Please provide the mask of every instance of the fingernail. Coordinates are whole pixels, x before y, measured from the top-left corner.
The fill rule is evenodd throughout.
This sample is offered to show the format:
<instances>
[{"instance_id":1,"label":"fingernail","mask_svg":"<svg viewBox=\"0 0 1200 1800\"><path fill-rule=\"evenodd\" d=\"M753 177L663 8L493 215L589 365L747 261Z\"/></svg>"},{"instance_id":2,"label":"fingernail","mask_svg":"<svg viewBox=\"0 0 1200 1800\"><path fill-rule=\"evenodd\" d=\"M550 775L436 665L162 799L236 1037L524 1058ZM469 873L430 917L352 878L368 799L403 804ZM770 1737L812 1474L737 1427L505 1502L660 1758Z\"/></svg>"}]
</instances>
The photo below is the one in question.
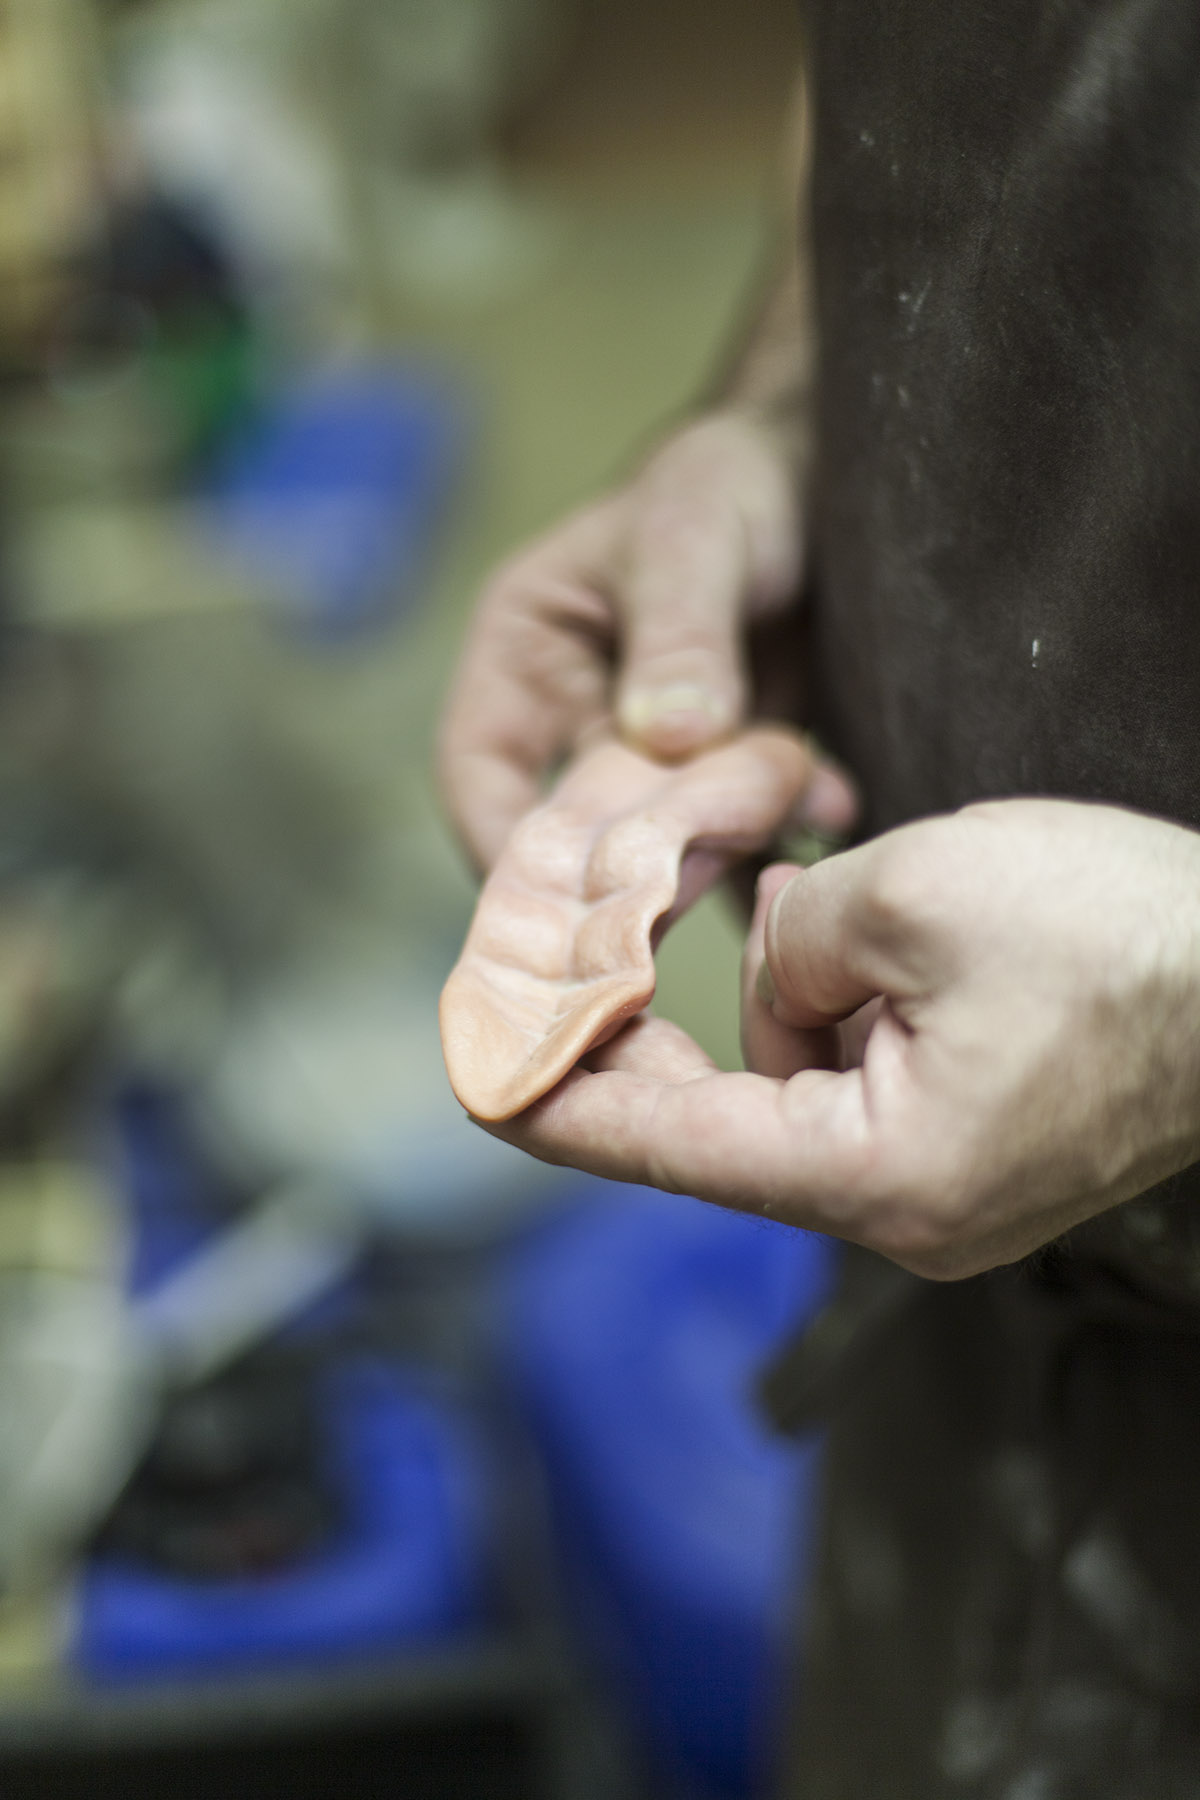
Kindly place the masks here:
<instances>
[{"instance_id":1,"label":"fingernail","mask_svg":"<svg viewBox=\"0 0 1200 1800\"><path fill-rule=\"evenodd\" d=\"M847 830L853 823L856 811L856 802L847 779L825 765L818 765L794 812L797 822L803 826L837 835Z\"/></svg>"},{"instance_id":2,"label":"fingernail","mask_svg":"<svg viewBox=\"0 0 1200 1800\"><path fill-rule=\"evenodd\" d=\"M764 1006L771 1008L774 1004L776 996L776 989L767 964L764 958L759 967L755 985L757 997Z\"/></svg>"},{"instance_id":3,"label":"fingernail","mask_svg":"<svg viewBox=\"0 0 1200 1800\"><path fill-rule=\"evenodd\" d=\"M697 727L707 735L715 728L724 729L732 722L730 706L721 696L696 684L680 682L653 689L633 689L622 698L619 711L622 728L631 736L641 737L653 730L681 734L689 727Z\"/></svg>"}]
</instances>

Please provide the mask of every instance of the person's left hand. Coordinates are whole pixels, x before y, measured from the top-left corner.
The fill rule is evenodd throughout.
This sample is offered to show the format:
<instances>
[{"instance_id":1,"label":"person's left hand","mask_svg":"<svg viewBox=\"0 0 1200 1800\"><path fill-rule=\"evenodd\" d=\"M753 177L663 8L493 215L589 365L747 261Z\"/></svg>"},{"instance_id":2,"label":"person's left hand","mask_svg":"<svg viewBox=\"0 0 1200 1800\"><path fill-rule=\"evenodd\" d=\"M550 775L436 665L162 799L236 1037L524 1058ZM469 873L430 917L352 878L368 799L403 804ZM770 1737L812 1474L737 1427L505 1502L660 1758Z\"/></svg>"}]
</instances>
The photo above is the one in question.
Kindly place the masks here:
<instances>
[{"instance_id":1,"label":"person's left hand","mask_svg":"<svg viewBox=\"0 0 1200 1800\"><path fill-rule=\"evenodd\" d=\"M744 1041L749 1073L720 1073L678 1027L643 1014L525 1113L492 1130L543 1159L693 1195L860 1242L929 1278L958 1278L1019 1258L1071 1227L1200 1158L1200 834L1133 813L1084 804L1017 800L984 804L909 826L804 871L779 866L764 875L745 956Z\"/></svg>"}]
</instances>

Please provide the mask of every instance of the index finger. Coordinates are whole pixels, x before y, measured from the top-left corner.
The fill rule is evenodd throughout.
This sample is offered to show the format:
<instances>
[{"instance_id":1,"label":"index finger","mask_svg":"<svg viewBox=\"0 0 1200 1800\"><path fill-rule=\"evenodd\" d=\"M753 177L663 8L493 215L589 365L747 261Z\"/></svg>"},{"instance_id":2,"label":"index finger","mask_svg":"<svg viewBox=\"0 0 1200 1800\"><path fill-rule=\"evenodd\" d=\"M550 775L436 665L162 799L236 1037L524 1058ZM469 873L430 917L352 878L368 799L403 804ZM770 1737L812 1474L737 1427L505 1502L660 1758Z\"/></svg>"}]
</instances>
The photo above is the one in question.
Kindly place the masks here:
<instances>
[{"instance_id":1,"label":"index finger","mask_svg":"<svg viewBox=\"0 0 1200 1800\"><path fill-rule=\"evenodd\" d=\"M711 1071L697 1065L680 1079L680 1051L674 1043L667 1046L675 1080L665 1081L646 1072L659 1052L643 1028L623 1047L620 1037L605 1049L604 1066L594 1073L578 1067L552 1092L526 1112L490 1131L545 1161L579 1168L604 1177L654 1186L844 1236L854 1236L858 1194L872 1154L875 1136L865 1103L861 1071L806 1070L785 1081L759 1075Z\"/></svg>"},{"instance_id":2,"label":"index finger","mask_svg":"<svg viewBox=\"0 0 1200 1800\"><path fill-rule=\"evenodd\" d=\"M518 820L541 798L545 777L568 750L607 715L614 618L605 592L603 567L615 526L611 507L601 505L577 516L569 525L502 569L486 590L474 616L438 734L438 776L444 804L468 852L481 870L490 868Z\"/></svg>"}]
</instances>

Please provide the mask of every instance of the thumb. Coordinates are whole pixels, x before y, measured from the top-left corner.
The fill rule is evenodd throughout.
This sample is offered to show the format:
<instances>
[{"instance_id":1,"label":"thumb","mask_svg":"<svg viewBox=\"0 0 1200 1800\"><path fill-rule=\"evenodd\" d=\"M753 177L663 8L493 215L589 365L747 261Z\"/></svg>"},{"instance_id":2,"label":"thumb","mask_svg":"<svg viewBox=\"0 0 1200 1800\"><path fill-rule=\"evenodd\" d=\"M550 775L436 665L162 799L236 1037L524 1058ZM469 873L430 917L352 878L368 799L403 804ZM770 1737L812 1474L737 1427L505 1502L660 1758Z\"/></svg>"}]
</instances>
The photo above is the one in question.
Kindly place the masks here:
<instances>
[{"instance_id":1,"label":"thumb","mask_svg":"<svg viewBox=\"0 0 1200 1800\"><path fill-rule=\"evenodd\" d=\"M744 948L741 975L741 1042L746 1069L785 1081L801 1069L813 1067L836 1069L839 1065L835 1032L828 1030L807 1031L794 1029L779 1020L770 1004L774 994L769 975L764 973L764 940L766 921L773 899L798 871L795 864L776 864L764 869L758 879L756 904Z\"/></svg>"},{"instance_id":2,"label":"thumb","mask_svg":"<svg viewBox=\"0 0 1200 1800\"><path fill-rule=\"evenodd\" d=\"M811 1031L845 1019L893 985L875 934L868 928L875 848L872 844L832 857L796 874L777 890L767 911L763 933L763 955L757 993L779 1025Z\"/></svg>"},{"instance_id":3,"label":"thumb","mask_svg":"<svg viewBox=\"0 0 1200 1800\"><path fill-rule=\"evenodd\" d=\"M802 557L795 470L773 435L747 418L719 413L690 425L664 444L628 491L625 571L615 598L623 629L623 666L617 696L618 719L628 739L653 755L686 756L732 731L741 719L746 699L745 636L748 614L780 604L798 584Z\"/></svg>"},{"instance_id":4,"label":"thumb","mask_svg":"<svg viewBox=\"0 0 1200 1800\"><path fill-rule=\"evenodd\" d=\"M746 689L743 642L745 605L750 581L746 536L736 503L729 497L687 496L661 498L639 509L632 526L627 573L619 603L623 629L623 665L617 691L617 717L625 735L650 754L674 758L690 754L732 732L744 713Z\"/></svg>"}]
</instances>

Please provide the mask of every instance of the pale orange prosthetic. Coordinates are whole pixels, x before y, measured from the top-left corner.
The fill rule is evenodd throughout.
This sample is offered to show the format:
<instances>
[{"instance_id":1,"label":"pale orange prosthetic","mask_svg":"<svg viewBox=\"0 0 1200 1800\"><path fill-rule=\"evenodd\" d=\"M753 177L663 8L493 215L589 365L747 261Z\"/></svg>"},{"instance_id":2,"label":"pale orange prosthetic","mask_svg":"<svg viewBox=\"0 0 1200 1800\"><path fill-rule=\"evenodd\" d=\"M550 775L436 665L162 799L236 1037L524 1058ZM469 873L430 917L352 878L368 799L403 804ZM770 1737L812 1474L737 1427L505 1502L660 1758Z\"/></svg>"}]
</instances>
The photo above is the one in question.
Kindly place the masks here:
<instances>
[{"instance_id":1,"label":"pale orange prosthetic","mask_svg":"<svg viewBox=\"0 0 1200 1800\"><path fill-rule=\"evenodd\" d=\"M460 960L443 989L440 1012L443 1051L454 1092L470 1113L483 1120L502 1121L527 1107L557 1083L588 1049L610 1037L651 1000L655 986L653 951L663 929L742 856L769 843L796 804L812 771L811 756L799 736L779 728L761 728L676 767L666 767L611 741L594 749L568 770L551 797L518 825L484 888Z\"/></svg>"}]
</instances>

